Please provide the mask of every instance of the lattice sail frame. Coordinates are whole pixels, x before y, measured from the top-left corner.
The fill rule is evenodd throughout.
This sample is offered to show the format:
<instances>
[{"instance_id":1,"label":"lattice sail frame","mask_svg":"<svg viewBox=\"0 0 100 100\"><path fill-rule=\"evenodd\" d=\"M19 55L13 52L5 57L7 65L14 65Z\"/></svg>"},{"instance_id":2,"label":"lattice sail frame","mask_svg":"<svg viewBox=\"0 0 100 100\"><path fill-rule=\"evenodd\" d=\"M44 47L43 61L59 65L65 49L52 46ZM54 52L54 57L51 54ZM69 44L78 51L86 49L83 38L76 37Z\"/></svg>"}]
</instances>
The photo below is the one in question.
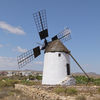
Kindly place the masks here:
<instances>
[{"instance_id":1,"label":"lattice sail frame","mask_svg":"<svg viewBox=\"0 0 100 100\"><path fill-rule=\"evenodd\" d=\"M71 34L71 30L69 28L65 28L63 31L57 34L58 39L59 39L64 42L65 41L70 40L71 39L71 35L69 34Z\"/></svg>"},{"instance_id":2,"label":"lattice sail frame","mask_svg":"<svg viewBox=\"0 0 100 100\"><path fill-rule=\"evenodd\" d=\"M40 32L43 30L48 29L46 15L46 10L42 10L38 12L33 14L33 15L35 22L36 25L39 33ZM41 20L42 18L42 25L41 24ZM41 14L41 19L40 20L40 16ZM40 14L40 15L39 16L39 14ZM43 25L43 28L42 26Z\"/></svg>"},{"instance_id":3,"label":"lattice sail frame","mask_svg":"<svg viewBox=\"0 0 100 100\"><path fill-rule=\"evenodd\" d=\"M38 31L40 36L41 40L47 37L48 37L48 30L47 21L46 14L46 10L40 10L42 11L38 11L38 12L33 14L34 20Z\"/></svg>"},{"instance_id":4,"label":"lattice sail frame","mask_svg":"<svg viewBox=\"0 0 100 100\"><path fill-rule=\"evenodd\" d=\"M63 42L64 42L71 39L71 34L70 36L71 30L69 28L65 28L64 30L53 37L52 40L53 41L58 39L62 41Z\"/></svg>"},{"instance_id":5,"label":"lattice sail frame","mask_svg":"<svg viewBox=\"0 0 100 100\"><path fill-rule=\"evenodd\" d=\"M19 68L21 68L27 64L27 63L31 62L34 58L34 54L33 49L30 50L17 57L18 64Z\"/></svg>"}]
</instances>

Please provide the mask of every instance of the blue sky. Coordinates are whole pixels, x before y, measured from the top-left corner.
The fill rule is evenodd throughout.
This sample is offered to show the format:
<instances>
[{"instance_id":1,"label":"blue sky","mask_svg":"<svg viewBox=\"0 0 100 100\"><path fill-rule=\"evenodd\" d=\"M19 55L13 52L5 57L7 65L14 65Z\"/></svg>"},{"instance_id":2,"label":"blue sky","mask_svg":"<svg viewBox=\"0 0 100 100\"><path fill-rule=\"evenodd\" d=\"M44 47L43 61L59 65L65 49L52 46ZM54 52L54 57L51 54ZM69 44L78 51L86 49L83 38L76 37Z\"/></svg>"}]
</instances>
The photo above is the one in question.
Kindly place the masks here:
<instances>
[{"instance_id":1,"label":"blue sky","mask_svg":"<svg viewBox=\"0 0 100 100\"><path fill-rule=\"evenodd\" d=\"M100 0L0 0L0 70L9 69L9 70L14 69L18 69L17 64L16 57L27 50L28 50L37 46L36 41L41 42L39 38L38 34L32 14L37 11L42 9L46 9L48 26L49 33L49 37L48 40L50 40L53 36L61 31L66 27L69 27L71 31L71 35L72 39L64 43L71 52L72 54L83 67L87 72L95 72L100 74L100 52L99 54L100 48ZM23 69L25 69L42 70L43 66L43 52L42 55L36 59L30 64L24 67ZM71 71L74 72L81 72L81 71L73 61L72 59L71 62Z\"/></svg>"}]
</instances>

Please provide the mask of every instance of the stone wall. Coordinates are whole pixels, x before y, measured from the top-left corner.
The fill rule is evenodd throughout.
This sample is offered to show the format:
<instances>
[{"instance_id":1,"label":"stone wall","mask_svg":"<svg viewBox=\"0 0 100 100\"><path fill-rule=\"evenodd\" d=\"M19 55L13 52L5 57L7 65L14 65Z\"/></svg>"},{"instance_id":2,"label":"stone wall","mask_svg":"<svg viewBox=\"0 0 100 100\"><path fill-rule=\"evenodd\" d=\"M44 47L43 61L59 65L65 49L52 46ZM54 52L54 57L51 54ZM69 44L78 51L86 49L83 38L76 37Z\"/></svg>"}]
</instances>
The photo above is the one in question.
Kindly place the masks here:
<instances>
[{"instance_id":1,"label":"stone wall","mask_svg":"<svg viewBox=\"0 0 100 100\"><path fill-rule=\"evenodd\" d=\"M15 84L15 89L19 90L23 92L23 94L30 96L34 99L32 100L65 100L67 99L63 96L60 96L54 93L50 93L46 91L39 88L34 87L32 86L28 86L19 84Z\"/></svg>"},{"instance_id":2,"label":"stone wall","mask_svg":"<svg viewBox=\"0 0 100 100\"><path fill-rule=\"evenodd\" d=\"M99 94L98 90L100 87L100 86L67 86L67 88L76 88L78 92L78 94L76 95L68 95L65 97L66 96L61 96L54 93L49 90L55 87L51 86L41 86L35 85L37 86L33 85L35 86L28 86L19 84L15 84L15 89L22 91L24 95L29 96L33 98L33 100L76 100L76 97L81 96L85 96L86 98L86 100L100 100L100 92Z\"/></svg>"}]
</instances>

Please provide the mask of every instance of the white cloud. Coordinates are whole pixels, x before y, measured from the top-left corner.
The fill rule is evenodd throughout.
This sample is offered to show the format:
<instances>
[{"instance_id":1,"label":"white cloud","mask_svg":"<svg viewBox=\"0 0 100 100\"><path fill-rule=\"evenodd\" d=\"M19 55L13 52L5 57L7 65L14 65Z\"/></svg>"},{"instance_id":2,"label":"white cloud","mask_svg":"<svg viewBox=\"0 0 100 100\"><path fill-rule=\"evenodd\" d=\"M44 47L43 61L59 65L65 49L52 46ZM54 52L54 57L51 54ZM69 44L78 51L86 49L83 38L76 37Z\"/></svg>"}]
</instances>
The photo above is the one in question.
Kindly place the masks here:
<instances>
[{"instance_id":1,"label":"white cloud","mask_svg":"<svg viewBox=\"0 0 100 100\"><path fill-rule=\"evenodd\" d=\"M1 57L0 55L0 69L2 67L3 68L8 67L6 68L11 67L17 67L17 59L12 57Z\"/></svg>"},{"instance_id":2,"label":"white cloud","mask_svg":"<svg viewBox=\"0 0 100 100\"><path fill-rule=\"evenodd\" d=\"M0 56L0 70L10 70L19 69L17 61L17 58L11 57L4 57ZM42 69L43 62L41 61L34 61L30 63L25 66L21 67L24 69L27 69L25 68L32 70L30 69L34 70L38 70Z\"/></svg>"},{"instance_id":3,"label":"white cloud","mask_svg":"<svg viewBox=\"0 0 100 100\"><path fill-rule=\"evenodd\" d=\"M13 51L22 52L20 53L24 53L28 50L22 48L19 46L18 46L14 49L13 50Z\"/></svg>"},{"instance_id":4,"label":"white cloud","mask_svg":"<svg viewBox=\"0 0 100 100\"><path fill-rule=\"evenodd\" d=\"M1 45L0 43L0 48L3 47L2 43Z\"/></svg>"},{"instance_id":5,"label":"white cloud","mask_svg":"<svg viewBox=\"0 0 100 100\"><path fill-rule=\"evenodd\" d=\"M0 28L9 32L13 34L24 35L25 34L24 30L20 29L22 28L11 26L12 25L5 23L7 22L1 21L0 22Z\"/></svg>"}]
</instances>

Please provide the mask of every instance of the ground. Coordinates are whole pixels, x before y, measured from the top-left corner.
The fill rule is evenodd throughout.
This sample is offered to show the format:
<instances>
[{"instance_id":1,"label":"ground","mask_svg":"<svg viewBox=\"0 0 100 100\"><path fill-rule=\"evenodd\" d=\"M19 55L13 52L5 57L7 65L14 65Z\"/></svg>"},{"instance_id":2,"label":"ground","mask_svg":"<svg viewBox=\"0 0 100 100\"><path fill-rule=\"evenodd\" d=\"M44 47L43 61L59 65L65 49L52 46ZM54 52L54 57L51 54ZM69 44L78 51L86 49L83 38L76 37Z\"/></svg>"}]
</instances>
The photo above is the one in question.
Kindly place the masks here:
<instances>
[{"instance_id":1,"label":"ground","mask_svg":"<svg viewBox=\"0 0 100 100\"><path fill-rule=\"evenodd\" d=\"M68 100L100 100L100 78L93 78L91 77L90 81L87 85L87 78L83 76L76 76L77 84L74 86L59 86L61 85L55 86L42 86L41 83L41 77L38 77L36 76L37 79L36 79L31 76L31 79L33 78L34 80L27 80L28 77L18 77L14 76L16 77L0 77L0 100L33 100L31 96L30 98L29 96L24 94L22 91L16 90L15 89L15 84L23 84L29 86L35 87L40 90L43 90L49 93L54 93L61 96L65 96Z\"/></svg>"},{"instance_id":2,"label":"ground","mask_svg":"<svg viewBox=\"0 0 100 100\"><path fill-rule=\"evenodd\" d=\"M25 95L20 91L14 89L14 87L6 87L4 88L0 88L0 100L34 100L30 97Z\"/></svg>"}]
</instances>

